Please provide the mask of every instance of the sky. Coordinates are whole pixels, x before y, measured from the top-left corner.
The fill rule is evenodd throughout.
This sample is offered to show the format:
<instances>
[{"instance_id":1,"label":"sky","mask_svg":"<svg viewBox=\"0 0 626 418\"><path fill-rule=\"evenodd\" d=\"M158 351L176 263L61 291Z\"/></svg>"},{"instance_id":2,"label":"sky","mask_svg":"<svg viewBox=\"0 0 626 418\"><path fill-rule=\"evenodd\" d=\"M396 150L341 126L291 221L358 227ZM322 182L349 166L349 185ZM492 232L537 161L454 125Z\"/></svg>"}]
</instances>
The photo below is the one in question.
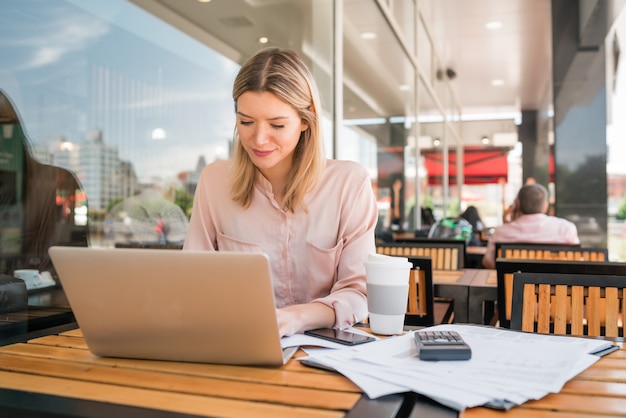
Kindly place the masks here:
<instances>
[{"instance_id":1,"label":"sky","mask_svg":"<svg viewBox=\"0 0 626 418\"><path fill-rule=\"evenodd\" d=\"M225 158L234 127L234 107L231 95L231 87L239 65L210 50L200 43L126 1L73 0L52 2L23 0L3 9L0 18L0 85L15 105L30 141L35 145L52 144L59 138L78 143L84 141L93 131L100 130L105 144L118 148L121 159L132 162L140 179L149 179L155 176L174 178L179 172L194 170L200 155L210 162L217 157ZM153 132L158 128L165 133L155 140Z\"/></svg>"}]
</instances>

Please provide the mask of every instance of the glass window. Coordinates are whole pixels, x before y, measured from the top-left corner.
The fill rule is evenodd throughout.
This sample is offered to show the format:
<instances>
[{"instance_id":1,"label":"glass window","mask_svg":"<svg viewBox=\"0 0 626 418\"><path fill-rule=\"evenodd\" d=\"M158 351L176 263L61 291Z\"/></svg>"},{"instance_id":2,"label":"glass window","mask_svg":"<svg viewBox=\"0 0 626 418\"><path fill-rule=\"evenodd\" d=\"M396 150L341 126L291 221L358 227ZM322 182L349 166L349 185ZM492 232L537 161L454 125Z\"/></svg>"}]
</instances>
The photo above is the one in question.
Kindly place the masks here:
<instances>
[{"instance_id":1,"label":"glass window","mask_svg":"<svg viewBox=\"0 0 626 418\"><path fill-rule=\"evenodd\" d=\"M419 131L418 144L420 152L419 171L424 174L420 183L420 206L425 209L427 213L431 214L438 220L448 211L443 209L446 202L443 195L443 189L445 173L449 173L450 168L445 165L446 156L445 147L446 143L445 134L445 117L437 105L430 91L422 80L419 85ZM421 219L426 233L429 225L434 219L428 220Z\"/></svg>"},{"instance_id":2,"label":"glass window","mask_svg":"<svg viewBox=\"0 0 626 418\"><path fill-rule=\"evenodd\" d=\"M280 4L236 1L227 2L171 4L178 15L164 7L145 10L125 0L93 1L70 0L51 2L26 0L2 7L0 15L0 54L0 88L18 115L23 137L34 160L55 166L79 180L82 195L88 198L89 236L91 246L154 242L160 238L153 228L158 218L174 210L168 243L181 244L184 237L193 194L200 170L212 160L228 158L235 121L231 96L232 83L242 61L261 47L276 45L296 49L307 61L319 85L324 114L332 115L332 31L328 29L332 21L332 0L286 1ZM207 25L207 32L195 30L193 24ZM331 132L332 122L329 117L323 124Z\"/></svg>"},{"instance_id":3,"label":"glass window","mask_svg":"<svg viewBox=\"0 0 626 418\"><path fill-rule=\"evenodd\" d=\"M397 39L390 25L379 11L375 1L350 0L344 2L344 125L352 132L343 134L338 144L339 152L338 158L356 158L365 164L373 174L379 205L379 232L404 231L413 226L409 222L414 204L415 162L407 154L408 137L414 134L416 91L415 84L416 74L414 66ZM356 138L344 143L344 138Z\"/></svg>"},{"instance_id":4,"label":"glass window","mask_svg":"<svg viewBox=\"0 0 626 418\"><path fill-rule=\"evenodd\" d=\"M394 0L391 4L393 18L400 30L400 35L409 51L415 52L416 28L417 26L415 21L416 13L416 6L414 0Z\"/></svg>"}]
</instances>

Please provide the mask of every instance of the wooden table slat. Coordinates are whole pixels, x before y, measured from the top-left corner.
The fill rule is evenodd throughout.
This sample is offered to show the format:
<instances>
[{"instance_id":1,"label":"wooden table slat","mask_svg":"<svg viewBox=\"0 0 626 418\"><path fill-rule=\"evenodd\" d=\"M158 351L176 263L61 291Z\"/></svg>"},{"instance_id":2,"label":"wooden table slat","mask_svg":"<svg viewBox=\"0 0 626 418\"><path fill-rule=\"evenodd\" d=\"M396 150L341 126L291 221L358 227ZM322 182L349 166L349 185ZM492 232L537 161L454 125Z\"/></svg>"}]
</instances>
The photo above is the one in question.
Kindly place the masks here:
<instances>
[{"instance_id":1,"label":"wooden table slat","mask_svg":"<svg viewBox=\"0 0 626 418\"><path fill-rule=\"evenodd\" d=\"M620 383L577 379L567 382L560 393L565 393L586 395L599 396L607 396L622 397L626 402L626 384Z\"/></svg>"},{"instance_id":2,"label":"wooden table slat","mask_svg":"<svg viewBox=\"0 0 626 418\"><path fill-rule=\"evenodd\" d=\"M83 399L116 403L124 405L159 409L202 416L241 417L286 417L336 418L344 416L346 411L337 411L272 404L177 393L169 391L159 391L105 384L29 375L0 371L0 380L5 388Z\"/></svg>"},{"instance_id":3,"label":"wooden table slat","mask_svg":"<svg viewBox=\"0 0 626 418\"><path fill-rule=\"evenodd\" d=\"M505 413L501 411L482 408L478 409L471 409L463 412L458 416L461 418L599 418L597 413L577 413L540 410L534 410L514 408ZM618 416L604 415L603 418L619 417Z\"/></svg>"},{"instance_id":4,"label":"wooden table slat","mask_svg":"<svg viewBox=\"0 0 626 418\"><path fill-rule=\"evenodd\" d=\"M557 410L564 412L595 414L598 416L607 415L622 416L626 417L626 399L620 396L616 397L604 396L588 396L580 394L568 394L559 393L557 394L550 394L539 400L528 401L523 405L523 409Z\"/></svg>"},{"instance_id":5,"label":"wooden table slat","mask_svg":"<svg viewBox=\"0 0 626 418\"><path fill-rule=\"evenodd\" d=\"M228 379L220 379L185 375L167 374L152 371L124 369L113 367L93 365L88 366L78 363L62 363L55 360L0 354L0 370L67 379L149 389L219 397L297 405L325 409L349 409L359 398L360 394L343 392L318 388L309 388L272 384L265 382L251 382Z\"/></svg>"},{"instance_id":6,"label":"wooden table slat","mask_svg":"<svg viewBox=\"0 0 626 418\"><path fill-rule=\"evenodd\" d=\"M258 382L266 384L293 386L304 388L318 388L322 387L328 390L332 390L356 393L360 393L360 389L352 382L339 374L321 371L300 365L297 361L297 371L290 371L283 368L272 368L237 366L145 360L97 357L87 350L79 350L62 347L33 345L34 344L19 344L11 346L0 347L0 353L52 359L67 362L75 362L83 365L97 365L128 370L138 369L149 371L211 378L236 380L254 383Z\"/></svg>"},{"instance_id":7,"label":"wooden table slat","mask_svg":"<svg viewBox=\"0 0 626 418\"><path fill-rule=\"evenodd\" d=\"M615 369L609 368L593 367L595 368L590 368L582 372L577 377L581 379L592 380L605 381L626 383L626 369Z\"/></svg>"}]
</instances>

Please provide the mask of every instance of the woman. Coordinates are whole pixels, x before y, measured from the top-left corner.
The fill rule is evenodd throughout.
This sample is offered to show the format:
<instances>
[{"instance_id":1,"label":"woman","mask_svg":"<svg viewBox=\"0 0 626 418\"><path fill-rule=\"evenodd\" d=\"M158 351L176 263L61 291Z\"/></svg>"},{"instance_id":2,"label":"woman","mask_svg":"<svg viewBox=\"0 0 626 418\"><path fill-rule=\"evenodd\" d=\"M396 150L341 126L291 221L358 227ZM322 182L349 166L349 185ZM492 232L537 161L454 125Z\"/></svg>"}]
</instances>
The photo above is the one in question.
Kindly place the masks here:
<instances>
[{"instance_id":1,"label":"woman","mask_svg":"<svg viewBox=\"0 0 626 418\"><path fill-rule=\"evenodd\" d=\"M299 56L291 50L269 48L260 51L248 60L239 71L233 86L236 117L233 160L213 162L204 168L198 184L184 249L192 250L265 252L270 258L280 335L285 336L321 327L346 328L367 317L367 306L364 263L370 253L375 252L374 230L377 220L377 207L368 172L356 162L325 160L322 139L319 93L311 74Z\"/></svg>"}]
</instances>

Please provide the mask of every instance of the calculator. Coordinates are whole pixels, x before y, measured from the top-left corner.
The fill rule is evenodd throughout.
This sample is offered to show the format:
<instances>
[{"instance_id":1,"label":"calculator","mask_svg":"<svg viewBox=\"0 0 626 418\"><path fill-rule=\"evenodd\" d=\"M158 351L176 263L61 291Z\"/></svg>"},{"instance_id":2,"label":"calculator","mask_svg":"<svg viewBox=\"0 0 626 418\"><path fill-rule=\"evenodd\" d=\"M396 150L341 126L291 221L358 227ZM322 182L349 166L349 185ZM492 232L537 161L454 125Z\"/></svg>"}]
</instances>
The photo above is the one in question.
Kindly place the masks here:
<instances>
[{"instance_id":1,"label":"calculator","mask_svg":"<svg viewBox=\"0 0 626 418\"><path fill-rule=\"evenodd\" d=\"M458 332L454 331L429 331L425 330L414 333L418 354L421 360L432 361L443 360L441 361L462 360L467 360L471 358L471 348L462 338Z\"/></svg>"}]
</instances>

